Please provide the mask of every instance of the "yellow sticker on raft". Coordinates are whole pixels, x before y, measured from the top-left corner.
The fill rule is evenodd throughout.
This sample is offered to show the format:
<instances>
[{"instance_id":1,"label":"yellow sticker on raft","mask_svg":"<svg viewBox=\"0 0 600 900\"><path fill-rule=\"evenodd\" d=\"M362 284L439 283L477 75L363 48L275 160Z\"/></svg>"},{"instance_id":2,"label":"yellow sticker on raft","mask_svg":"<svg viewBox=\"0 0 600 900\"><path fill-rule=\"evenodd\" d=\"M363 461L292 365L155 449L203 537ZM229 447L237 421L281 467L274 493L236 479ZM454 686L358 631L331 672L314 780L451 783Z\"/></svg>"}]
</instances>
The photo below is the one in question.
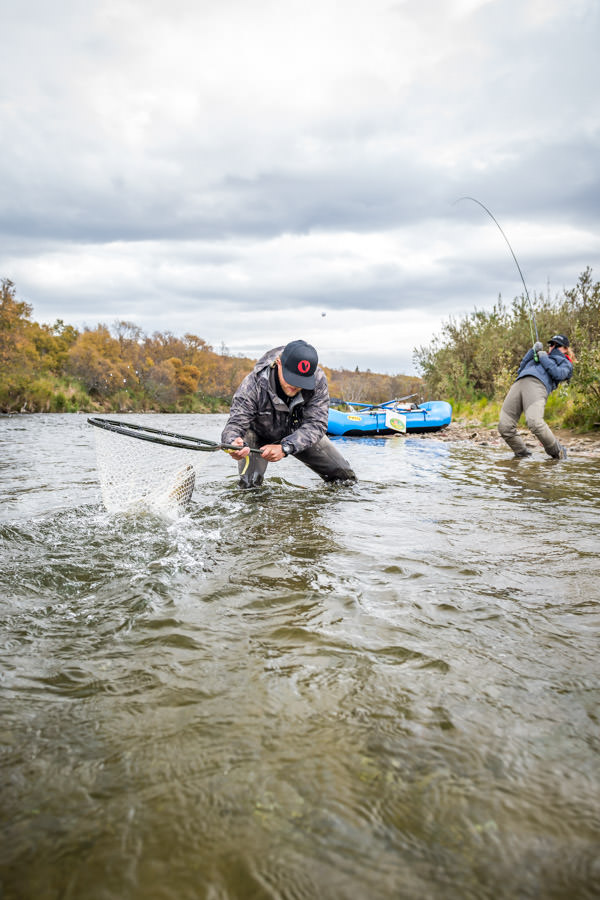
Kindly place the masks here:
<instances>
[{"instance_id":1,"label":"yellow sticker on raft","mask_svg":"<svg viewBox=\"0 0 600 900\"><path fill-rule=\"evenodd\" d=\"M347 415L347 419L350 421L360 422L363 419L359 416L353 415Z\"/></svg>"}]
</instances>

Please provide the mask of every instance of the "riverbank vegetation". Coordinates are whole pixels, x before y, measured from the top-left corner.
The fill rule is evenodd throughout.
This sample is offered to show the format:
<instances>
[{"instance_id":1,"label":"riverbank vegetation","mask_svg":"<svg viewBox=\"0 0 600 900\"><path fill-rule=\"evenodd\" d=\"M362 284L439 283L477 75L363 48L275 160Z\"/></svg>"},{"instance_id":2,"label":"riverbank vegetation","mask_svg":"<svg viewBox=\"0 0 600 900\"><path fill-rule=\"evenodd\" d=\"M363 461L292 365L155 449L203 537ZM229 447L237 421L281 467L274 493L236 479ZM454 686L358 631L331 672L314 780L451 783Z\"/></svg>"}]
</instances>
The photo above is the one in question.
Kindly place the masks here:
<instances>
[{"instance_id":1,"label":"riverbank vegetation","mask_svg":"<svg viewBox=\"0 0 600 900\"><path fill-rule=\"evenodd\" d=\"M444 325L441 333L427 346L419 348L415 353L415 364L423 376L427 393L431 396L446 399L453 404L454 416L487 424L497 423L502 402L515 377L521 359L532 343L530 308L526 298L522 295L507 306L499 299L491 311L477 310L459 320L449 319ZM600 422L600 282L593 282L592 269L588 268L581 274L575 287L553 297L534 296L531 301L540 339L545 343L554 333L564 333L569 337L576 360L573 377L570 383L561 385L549 397L546 409L546 419L550 425L584 431L597 427Z\"/></svg>"},{"instance_id":2,"label":"riverbank vegetation","mask_svg":"<svg viewBox=\"0 0 600 900\"><path fill-rule=\"evenodd\" d=\"M190 333L180 338L168 332L145 335L137 325L123 321L80 330L58 319L53 325L39 324L32 319L32 306L18 298L12 281L0 281L0 412L146 412L227 412L234 391L256 360L230 354L225 346L217 352L202 338ZM524 353L532 345L530 308L523 295L506 306L500 298L490 311L477 310L459 320L450 319L431 343L415 351L415 363L423 377L325 368L332 397L374 403L415 394L415 399L445 399L453 404L454 417L491 426L497 423L502 402ZM594 282L589 267L580 277L575 287L554 298L534 295L532 302L539 334L544 343L553 333L562 332L569 336L577 361L570 385L562 385L549 397L545 419L558 427L589 431L600 423L600 282Z\"/></svg>"},{"instance_id":3,"label":"riverbank vegetation","mask_svg":"<svg viewBox=\"0 0 600 900\"><path fill-rule=\"evenodd\" d=\"M168 332L147 335L135 324L123 321L79 330L59 319L52 326L33 321L31 305L17 298L15 285L5 279L0 285L0 412L143 412L219 412L228 410L231 398L242 379L253 367L255 360L231 355L225 346L218 353L203 339L193 334L178 337ZM324 368L328 376L331 395L351 400L379 402L398 396L422 393L422 380L415 376L391 375Z\"/></svg>"}]
</instances>

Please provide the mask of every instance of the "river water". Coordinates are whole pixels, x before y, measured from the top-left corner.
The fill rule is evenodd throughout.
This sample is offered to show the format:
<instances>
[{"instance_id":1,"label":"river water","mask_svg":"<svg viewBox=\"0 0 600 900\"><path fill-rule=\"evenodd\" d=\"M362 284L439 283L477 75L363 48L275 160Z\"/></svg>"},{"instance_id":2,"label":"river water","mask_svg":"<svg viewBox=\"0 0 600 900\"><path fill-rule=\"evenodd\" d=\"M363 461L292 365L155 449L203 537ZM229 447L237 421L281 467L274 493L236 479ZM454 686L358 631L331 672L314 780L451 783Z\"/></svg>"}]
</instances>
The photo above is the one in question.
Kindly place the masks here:
<instances>
[{"instance_id":1,"label":"river water","mask_svg":"<svg viewBox=\"0 0 600 900\"><path fill-rule=\"evenodd\" d=\"M244 494L237 489L234 463L223 453L208 454L189 511L176 519L147 514L110 515L101 504L92 431L83 415L37 415L0 418L0 663L1 791L0 892L1 899L186 900L389 898L590 898L600 896L599 587L600 459L513 461L507 451L412 437L339 440L360 479L356 486L327 486L294 459L270 465L264 487ZM218 440L224 416L123 417Z\"/></svg>"}]
</instances>

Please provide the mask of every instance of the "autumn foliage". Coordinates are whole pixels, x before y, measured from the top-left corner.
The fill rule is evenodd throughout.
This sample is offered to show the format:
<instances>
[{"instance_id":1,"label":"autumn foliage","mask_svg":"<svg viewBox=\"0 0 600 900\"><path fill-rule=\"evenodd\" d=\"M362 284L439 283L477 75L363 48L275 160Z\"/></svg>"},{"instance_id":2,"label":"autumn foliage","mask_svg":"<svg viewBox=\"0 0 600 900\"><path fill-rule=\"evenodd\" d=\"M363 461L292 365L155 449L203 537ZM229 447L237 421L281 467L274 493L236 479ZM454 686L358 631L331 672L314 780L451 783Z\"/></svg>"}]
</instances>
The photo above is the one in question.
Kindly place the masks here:
<instances>
[{"instance_id":1,"label":"autumn foliage","mask_svg":"<svg viewBox=\"0 0 600 900\"><path fill-rule=\"evenodd\" d=\"M0 286L0 411L148 410L163 411L198 411L225 408L237 385L254 364L253 360L216 353L203 339L191 334L179 338L167 332L147 336L134 323L118 322L110 328L103 324L80 331L59 320L52 325L41 325L31 319L32 309L28 303L17 299L13 283L5 279Z\"/></svg>"},{"instance_id":2,"label":"autumn foliage","mask_svg":"<svg viewBox=\"0 0 600 900\"><path fill-rule=\"evenodd\" d=\"M137 325L122 320L109 327L103 324L80 331L59 320L52 325L40 325L31 319L32 309L28 303L17 300L13 282L4 279L0 287L0 411L171 411L194 412L226 410L233 394L243 378L253 367L255 360L230 355L225 348L219 354L200 337L190 334L178 337L168 332L145 335ZM393 376L325 368L329 381L331 395L350 400L377 402L421 391L422 383L418 377Z\"/></svg>"}]
</instances>

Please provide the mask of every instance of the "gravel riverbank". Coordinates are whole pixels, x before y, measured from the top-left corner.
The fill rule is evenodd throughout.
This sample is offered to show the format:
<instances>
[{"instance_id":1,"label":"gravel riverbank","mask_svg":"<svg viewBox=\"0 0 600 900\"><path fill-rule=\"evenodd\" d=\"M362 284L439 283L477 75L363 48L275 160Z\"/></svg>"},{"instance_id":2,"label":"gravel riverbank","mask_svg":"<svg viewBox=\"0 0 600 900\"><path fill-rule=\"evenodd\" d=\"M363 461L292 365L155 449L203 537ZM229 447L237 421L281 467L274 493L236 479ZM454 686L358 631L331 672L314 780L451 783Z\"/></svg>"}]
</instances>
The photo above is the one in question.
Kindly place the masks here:
<instances>
[{"instance_id":1,"label":"gravel riverbank","mask_svg":"<svg viewBox=\"0 0 600 900\"><path fill-rule=\"evenodd\" d=\"M496 428L474 423L467 423L457 420L441 431L421 434L411 434L410 436L425 439L432 439L450 442L467 442L482 446L506 449L507 453L511 452L498 433ZM588 456L600 456L600 429L595 433L581 434L552 428L559 440L567 449L569 453ZM523 428L519 432L524 438L526 445L533 451L542 449L540 444L527 429Z\"/></svg>"}]
</instances>

